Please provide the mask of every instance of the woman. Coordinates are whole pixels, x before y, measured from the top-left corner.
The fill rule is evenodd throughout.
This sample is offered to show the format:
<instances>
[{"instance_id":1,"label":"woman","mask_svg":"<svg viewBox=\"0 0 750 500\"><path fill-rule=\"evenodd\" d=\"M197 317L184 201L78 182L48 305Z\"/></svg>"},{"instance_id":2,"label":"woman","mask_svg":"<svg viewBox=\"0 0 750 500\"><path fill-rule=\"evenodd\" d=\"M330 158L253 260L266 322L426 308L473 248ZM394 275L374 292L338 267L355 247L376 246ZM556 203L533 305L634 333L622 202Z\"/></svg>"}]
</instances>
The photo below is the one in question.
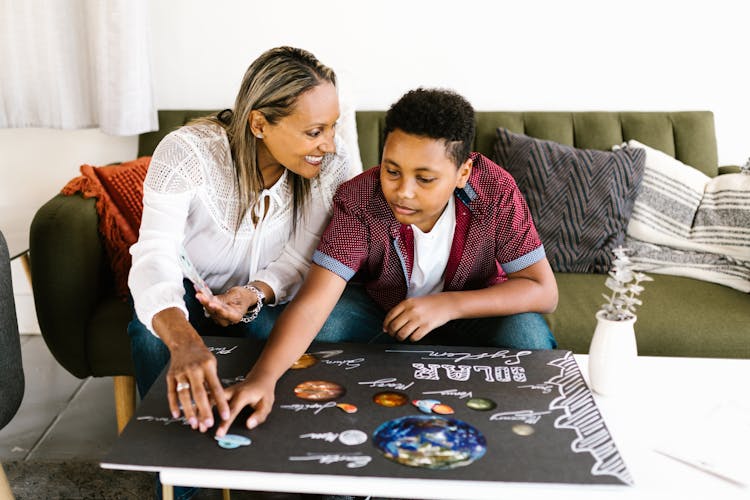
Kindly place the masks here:
<instances>
[{"instance_id":1,"label":"woman","mask_svg":"<svg viewBox=\"0 0 750 500\"><path fill-rule=\"evenodd\" d=\"M202 340L200 335L266 337L282 307L264 307L284 304L294 296L309 267L312 253L332 211L332 197L339 184L359 173L358 162L351 160L335 133L339 110L335 73L304 50L288 47L269 49L248 67L233 108L195 121L167 135L154 152L144 186L144 209L139 239L131 249L133 261L128 281L136 313L128 328L140 395L144 395L171 357L167 378L169 408L176 419L182 410L191 427L204 432L214 425L210 401L214 402L222 418L228 418L228 407L216 370L216 360ZM192 284L184 279L178 258L182 247L215 296L195 292ZM337 340L335 331L326 339Z\"/></svg>"}]
</instances>

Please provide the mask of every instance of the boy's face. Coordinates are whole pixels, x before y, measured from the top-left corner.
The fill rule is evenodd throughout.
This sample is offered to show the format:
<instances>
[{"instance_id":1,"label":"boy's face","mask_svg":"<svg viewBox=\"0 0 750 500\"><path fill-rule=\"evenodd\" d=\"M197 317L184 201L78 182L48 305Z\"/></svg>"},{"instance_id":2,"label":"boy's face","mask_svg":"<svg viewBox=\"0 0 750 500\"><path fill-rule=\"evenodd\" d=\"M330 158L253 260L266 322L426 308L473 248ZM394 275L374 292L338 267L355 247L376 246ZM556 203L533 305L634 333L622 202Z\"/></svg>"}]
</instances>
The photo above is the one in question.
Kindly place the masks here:
<instances>
[{"instance_id":1,"label":"boy's face","mask_svg":"<svg viewBox=\"0 0 750 500\"><path fill-rule=\"evenodd\" d=\"M429 232L441 215L456 187L464 187L471 171L471 159L467 161L457 168L452 159L448 156L444 141L410 134L397 129L388 134L385 142L381 164L380 179L384 197L398 221L405 225L415 224L422 232Z\"/></svg>"}]
</instances>

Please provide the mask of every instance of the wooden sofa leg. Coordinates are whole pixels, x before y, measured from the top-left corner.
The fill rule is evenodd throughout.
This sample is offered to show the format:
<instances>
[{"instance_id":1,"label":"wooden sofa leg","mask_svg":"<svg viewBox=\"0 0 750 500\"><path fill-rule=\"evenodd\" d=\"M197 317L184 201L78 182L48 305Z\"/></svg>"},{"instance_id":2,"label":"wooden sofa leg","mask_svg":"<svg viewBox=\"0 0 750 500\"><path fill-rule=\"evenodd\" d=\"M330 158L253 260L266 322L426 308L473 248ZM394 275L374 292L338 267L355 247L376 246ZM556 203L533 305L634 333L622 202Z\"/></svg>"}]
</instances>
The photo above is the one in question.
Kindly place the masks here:
<instances>
[{"instance_id":1,"label":"wooden sofa leg","mask_svg":"<svg viewBox=\"0 0 750 500\"><path fill-rule=\"evenodd\" d=\"M134 414L136 405L135 394L135 378L132 376L114 376L114 392L118 434L120 434Z\"/></svg>"}]
</instances>

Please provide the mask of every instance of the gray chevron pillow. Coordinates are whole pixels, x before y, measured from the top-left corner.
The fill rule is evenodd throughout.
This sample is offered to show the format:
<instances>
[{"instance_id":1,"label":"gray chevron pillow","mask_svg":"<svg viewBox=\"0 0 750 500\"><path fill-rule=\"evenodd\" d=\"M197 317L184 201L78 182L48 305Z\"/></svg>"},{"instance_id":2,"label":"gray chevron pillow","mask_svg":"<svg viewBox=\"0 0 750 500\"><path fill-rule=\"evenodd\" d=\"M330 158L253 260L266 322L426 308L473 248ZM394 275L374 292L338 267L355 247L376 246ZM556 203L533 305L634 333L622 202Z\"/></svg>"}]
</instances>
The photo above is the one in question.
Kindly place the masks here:
<instances>
[{"instance_id":1,"label":"gray chevron pillow","mask_svg":"<svg viewBox=\"0 0 750 500\"><path fill-rule=\"evenodd\" d=\"M496 141L494 145L495 161L513 176L525 197L553 270L557 272L604 273L609 271L613 258L612 249L623 243L627 226L642 179L646 154L642 150L627 148L612 152L577 148L550 141L539 140L498 127Z\"/></svg>"}]
</instances>

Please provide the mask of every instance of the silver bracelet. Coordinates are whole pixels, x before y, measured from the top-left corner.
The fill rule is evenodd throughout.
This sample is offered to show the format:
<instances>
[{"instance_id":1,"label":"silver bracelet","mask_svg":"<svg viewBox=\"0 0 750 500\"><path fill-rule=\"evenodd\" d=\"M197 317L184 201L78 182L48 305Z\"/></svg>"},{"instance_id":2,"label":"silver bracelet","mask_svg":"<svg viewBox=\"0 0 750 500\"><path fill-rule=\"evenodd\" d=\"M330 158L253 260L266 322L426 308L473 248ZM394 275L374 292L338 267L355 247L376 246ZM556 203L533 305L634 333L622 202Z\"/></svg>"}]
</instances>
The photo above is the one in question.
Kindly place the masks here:
<instances>
[{"instance_id":1,"label":"silver bracelet","mask_svg":"<svg viewBox=\"0 0 750 500\"><path fill-rule=\"evenodd\" d=\"M242 287L256 294L257 302L252 310L248 310L245 314L240 320L244 323L249 323L256 319L261 310L263 306L263 302L265 298L265 294L259 289L251 284L247 284Z\"/></svg>"}]
</instances>

